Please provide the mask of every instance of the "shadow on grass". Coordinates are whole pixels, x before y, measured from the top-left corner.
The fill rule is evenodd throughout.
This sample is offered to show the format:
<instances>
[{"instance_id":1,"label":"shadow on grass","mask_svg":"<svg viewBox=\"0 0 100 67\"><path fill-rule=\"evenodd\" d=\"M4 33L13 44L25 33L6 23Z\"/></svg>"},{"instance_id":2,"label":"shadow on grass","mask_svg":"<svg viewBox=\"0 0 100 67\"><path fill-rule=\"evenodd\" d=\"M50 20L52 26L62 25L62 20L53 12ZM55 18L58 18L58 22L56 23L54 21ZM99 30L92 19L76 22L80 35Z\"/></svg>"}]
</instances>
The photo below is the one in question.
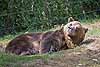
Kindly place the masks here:
<instances>
[{"instance_id":1,"label":"shadow on grass","mask_svg":"<svg viewBox=\"0 0 100 67\"><path fill-rule=\"evenodd\" d=\"M91 39L93 38L89 39L88 39L82 42L80 45L87 44L87 45L95 41L95 39Z\"/></svg>"}]
</instances>

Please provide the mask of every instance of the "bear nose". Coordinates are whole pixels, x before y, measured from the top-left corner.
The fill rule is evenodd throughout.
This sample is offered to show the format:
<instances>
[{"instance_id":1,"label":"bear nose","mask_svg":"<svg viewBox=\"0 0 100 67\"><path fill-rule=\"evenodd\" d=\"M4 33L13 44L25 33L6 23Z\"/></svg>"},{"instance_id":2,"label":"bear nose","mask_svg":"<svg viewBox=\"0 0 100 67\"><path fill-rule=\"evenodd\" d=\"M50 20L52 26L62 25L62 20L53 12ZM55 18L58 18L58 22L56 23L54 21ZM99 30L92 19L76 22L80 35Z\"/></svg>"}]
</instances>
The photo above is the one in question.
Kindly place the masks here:
<instances>
[{"instance_id":1,"label":"bear nose","mask_svg":"<svg viewBox=\"0 0 100 67\"><path fill-rule=\"evenodd\" d=\"M71 27L67 27L70 29L71 29Z\"/></svg>"},{"instance_id":2,"label":"bear nose","mask_svg":"<svg viewBox=\"0 0 100 67\"><path fill-rule=\"evenodd\" d=\"M74 29L74 26L69 27L72 29Z\"/></svg>"},{"instance_id":3,"label":"bear nose","mask_svg":"<svg viewBox=\"0 0 100 67\"><path fill-rule=\"evenodd\" d=\"M74 29L74 27L72 26L67 27L70 29Z\"/></svg>"},{"instance_id":4,"label":"bear nose","mask_svg":"<svg viewBox=\"0 0 100 67\"><path fill-rule=\"evenodd\" d=\"M71 26L67 28L69 28L69 29L73 30L75 28Z\"/></svg>"},{"instance_id":5,"label":"bear nose","mask_svg":"<svg viewBox=\"0 0 100 67\"><path fill-rule=\"evenodd\" d=\"M76 30L75 27L71 26L67 28L71 29L69 30Z\"/></svg>"}]
</instances>

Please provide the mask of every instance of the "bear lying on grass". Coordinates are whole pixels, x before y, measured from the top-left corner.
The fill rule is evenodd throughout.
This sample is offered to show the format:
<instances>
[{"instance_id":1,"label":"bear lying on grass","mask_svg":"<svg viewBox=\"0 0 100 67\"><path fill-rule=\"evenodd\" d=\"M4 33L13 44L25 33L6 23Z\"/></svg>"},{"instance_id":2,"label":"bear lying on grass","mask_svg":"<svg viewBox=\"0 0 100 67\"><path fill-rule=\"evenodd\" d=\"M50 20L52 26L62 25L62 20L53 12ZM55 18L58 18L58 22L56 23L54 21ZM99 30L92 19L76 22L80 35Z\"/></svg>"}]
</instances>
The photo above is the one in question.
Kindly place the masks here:
<instances>
[{"instance_id":1,"label":"bear lying on grass","mask_svg":"<svg viewBox=\"0 0 100 67\"><path fill-rule=\"evenodd\" d=\"M81 25L79 21L76 21L71 18L68 19L71 19L67 21L69 21L69 23L57 30L53 31L46 32L32 33L23 34L18 36L9 42L7 46L6 47L5 51L10 53L14 53L18 55L27 55L41 53L39 54L43 53L46 53L50 51L55 51L53 52L66 49L71 48L73 48L77 45L75 44L79 44L84 38L87 31L87 28L85 28Z\"/></svg>"}]
</instances>

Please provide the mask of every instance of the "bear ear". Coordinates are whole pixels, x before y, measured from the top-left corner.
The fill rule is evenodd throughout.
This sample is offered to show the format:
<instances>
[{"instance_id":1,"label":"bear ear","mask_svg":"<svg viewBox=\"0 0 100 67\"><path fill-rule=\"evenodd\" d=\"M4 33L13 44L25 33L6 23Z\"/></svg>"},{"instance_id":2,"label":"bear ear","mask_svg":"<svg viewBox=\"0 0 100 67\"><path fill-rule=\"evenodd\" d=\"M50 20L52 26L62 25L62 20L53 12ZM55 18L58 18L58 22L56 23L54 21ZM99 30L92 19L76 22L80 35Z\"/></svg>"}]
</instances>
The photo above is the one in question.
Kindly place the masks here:
<instances>
[{"instance_id":1,"label":"bear ear","mask_svg":"<svg viewBox=\"0 0 100 67\"><path fill-rule=\"evenodd\" d=\"M68 19L68 23L76 20L72 17L69 17Z\"/></svg>"},{"instance_id":2,"label":"bear ear","mask_svg":"<svg viewBox=\"0 0 100 67\"><path fill-rule=\"evenodd\" d=\"M68 19L68 23L74 21L79 21L74 17L69 17Z\"/></svg>"}]
</instances>

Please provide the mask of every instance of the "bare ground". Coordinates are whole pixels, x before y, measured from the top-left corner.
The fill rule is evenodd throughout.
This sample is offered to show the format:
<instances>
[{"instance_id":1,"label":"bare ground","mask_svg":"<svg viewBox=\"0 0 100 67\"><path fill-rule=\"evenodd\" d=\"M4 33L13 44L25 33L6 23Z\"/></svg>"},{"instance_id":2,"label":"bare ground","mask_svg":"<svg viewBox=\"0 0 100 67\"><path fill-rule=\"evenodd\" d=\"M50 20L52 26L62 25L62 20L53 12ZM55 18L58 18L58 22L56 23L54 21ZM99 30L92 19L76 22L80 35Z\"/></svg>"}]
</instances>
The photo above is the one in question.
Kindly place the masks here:
<instances>
[{"instance_id":1,"label":"bare ground","mask_svg":"<svg viewBox=\"0 0 100 67\"><path fill-rule=\"evenodd\" d=\"M47 59L39 58L41 59L36 59L32 61L30 61L18 63L16 63L22 67L100 67L100 35L91 35L87 34L84 41L82 42L80 46L79 46L74 49L65 50L61 51L58 55L56 55ZM85 25L85 26L89 28L89 31L95 29L93 28L97 28L100 29L100 25L99 20L97 23Z\"/></svg>"},{"instance_id":2,"label":"bare ground","mask_svg":"<svg viewBox=\"0 0 100 67\"><path fill-rule=\"evenodd\" d=\"M87 34L85 40L84 40L82 44L81 42L81 46L77 47L74 49L72 49L61 51L61 55L53 57L50 58L45 60L46 59L37 59L33 61L29 62L27 62L20 65L23 67L100 67L100 35L91 35ZM85 25L85 26L89 28L89 31L95 29L93 28L97 28L100 29L100 25L99 20L97 23Z\"/></svg>"}]
</instances>

